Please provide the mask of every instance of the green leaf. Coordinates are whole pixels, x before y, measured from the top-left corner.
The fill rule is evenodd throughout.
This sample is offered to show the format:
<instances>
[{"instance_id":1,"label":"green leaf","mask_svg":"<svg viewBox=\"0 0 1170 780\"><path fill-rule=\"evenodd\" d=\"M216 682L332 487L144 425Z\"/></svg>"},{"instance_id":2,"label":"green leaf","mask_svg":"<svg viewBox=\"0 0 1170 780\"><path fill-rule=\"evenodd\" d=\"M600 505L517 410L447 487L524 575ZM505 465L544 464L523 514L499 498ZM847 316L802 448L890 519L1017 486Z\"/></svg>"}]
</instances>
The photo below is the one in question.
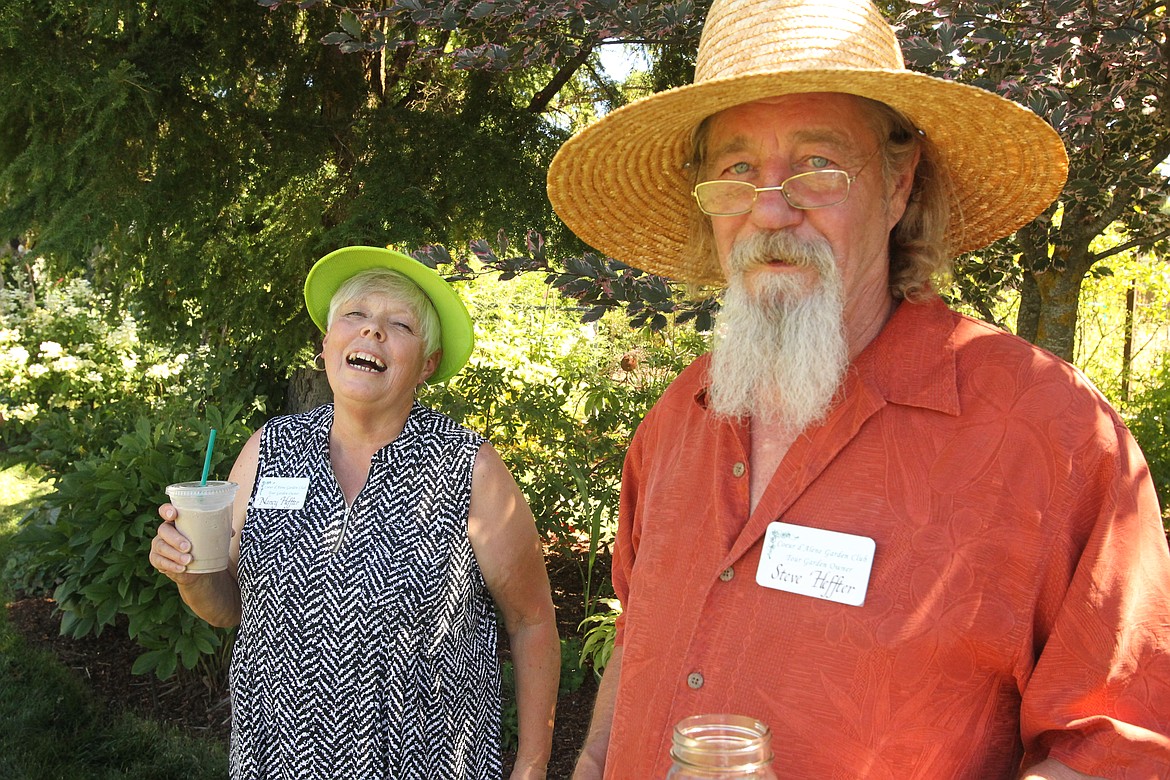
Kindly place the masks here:
<instances>
[{"instance_id":1,"label":"green leaf","mask_svg":"<svg viewBox=\"0 0 1170 780\"><path fill-rule=\"evenodd\" d=\"M111 598L107 598L98 604L96 616L97 622L102 625L112 625L117 614L119 606L119 602Z\"/></svg>"},{"instance_id":2,"label":"green leaf","mask_svg":"<svg viewBox=\"0 0 1170 780\"><path fill-rule=\"evenodd\" d=\"M350 11L344 11L340 17L340 23L342 27L352 38L359 39L362 37L362 25L357 15Z\"/></svg>"}]
</instances>

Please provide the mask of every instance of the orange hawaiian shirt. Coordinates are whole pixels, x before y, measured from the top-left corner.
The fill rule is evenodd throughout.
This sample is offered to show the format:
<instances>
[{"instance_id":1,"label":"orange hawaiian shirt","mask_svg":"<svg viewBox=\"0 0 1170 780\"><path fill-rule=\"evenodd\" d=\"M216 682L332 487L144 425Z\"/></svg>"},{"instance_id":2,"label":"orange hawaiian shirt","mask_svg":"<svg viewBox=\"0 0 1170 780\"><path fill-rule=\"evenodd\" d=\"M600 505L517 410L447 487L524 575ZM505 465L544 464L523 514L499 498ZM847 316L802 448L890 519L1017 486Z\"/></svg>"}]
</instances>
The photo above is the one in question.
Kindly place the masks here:
<instances>
[{"instance_id":1,"label":"orange hawaiian shirt","mask_svg":"<svg viewBox=\"0 0 1170 780\"><path fill-rule=\"evenodd\" d=\"M640 426L626 460L613 580L624 609L616 638L624 653L605 776L643 780L667 775L672 725L690 714L731 712L753 716L769 724L779 778L1014 779L1020 770L1050 756L1079 771L1108 778L1170 777L1170 558L1148 469L1131 435L1101 396L1076 369L1023 341L933 302L903 305L850 368L841 399L826 423L808 432L792 446L749 517L748 428L714 420L704 408L705 357L682 373ZM854 606L757 585L764 534L773 521L867 537L875 546L864 603Z\"/></svg>"}]
</instances>

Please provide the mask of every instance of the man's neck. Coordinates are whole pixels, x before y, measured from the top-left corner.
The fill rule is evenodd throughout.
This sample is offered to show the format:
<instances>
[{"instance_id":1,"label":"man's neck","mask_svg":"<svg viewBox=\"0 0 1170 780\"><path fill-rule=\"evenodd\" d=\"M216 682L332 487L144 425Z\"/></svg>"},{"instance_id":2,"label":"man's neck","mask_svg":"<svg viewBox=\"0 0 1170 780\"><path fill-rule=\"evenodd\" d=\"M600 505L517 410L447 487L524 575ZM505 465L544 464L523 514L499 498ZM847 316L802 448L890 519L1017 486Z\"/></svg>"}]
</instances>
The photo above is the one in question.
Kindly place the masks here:
<instances>
[{"instance_id":1,"label":"man's neck","mask_svg":"<svg viewBox=\"0 0 1170 780\"><path fill-rule=\"evenodd\" d=\"M771 481L777 469L800 432L794 432L790 426L780 422L769 422L753 417L750 421L750 451L749 455L750 511L754 513L755 509ZM898 301L891 297L885 307L878 310L860 328L855 320L847 326L851 362L877 337L898 306Z\"/></svg>"},{"instance_id":2,"label":"man's neck","mask_svg":"<svg viewBox=\"0 0 1170 780\"><path fill-rule=\"evenodd\" d=\"M847 305L845 312L845 330L850 362L854 360L878 336L898 307L899 301L891 295L887 298L881 299L863 311L853 310Z\"/></svg>"},{"instance_id":3,"label":"man's neck","mask_svg":"<svg viewBox=\"0 0 1170 780\"><path fill-rule=\"evenodd\" d=\"M790 427L779 423L767 423L752 417L750 424L749 484L750 496L750 512L754 512L763 494L770 483L778 467L792 444L800 434L792 431Z\"/></svg>"}]
</instances>

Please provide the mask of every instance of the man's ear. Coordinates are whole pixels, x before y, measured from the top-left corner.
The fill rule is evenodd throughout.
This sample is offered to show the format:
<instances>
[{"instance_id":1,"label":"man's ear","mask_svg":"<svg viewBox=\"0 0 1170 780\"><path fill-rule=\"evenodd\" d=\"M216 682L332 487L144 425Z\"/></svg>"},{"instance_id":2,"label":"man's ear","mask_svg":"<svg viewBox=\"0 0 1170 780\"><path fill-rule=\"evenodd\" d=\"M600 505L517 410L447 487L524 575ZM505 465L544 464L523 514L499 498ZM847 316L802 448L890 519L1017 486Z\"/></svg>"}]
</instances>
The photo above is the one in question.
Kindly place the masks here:
<instances>
[{"instance_id":1,"label":"man's ear","mask_svg":"<svg viewBox=\"0 0 1170 780\"><path fill-rule=\"evenodd\" d=\"M888 229L892 230L903 217L912 191L916 170L920 159L921 149L914 149L913 157L908 161L902 171L892 178L887 199Z\"/></svg>"}]
</instances>

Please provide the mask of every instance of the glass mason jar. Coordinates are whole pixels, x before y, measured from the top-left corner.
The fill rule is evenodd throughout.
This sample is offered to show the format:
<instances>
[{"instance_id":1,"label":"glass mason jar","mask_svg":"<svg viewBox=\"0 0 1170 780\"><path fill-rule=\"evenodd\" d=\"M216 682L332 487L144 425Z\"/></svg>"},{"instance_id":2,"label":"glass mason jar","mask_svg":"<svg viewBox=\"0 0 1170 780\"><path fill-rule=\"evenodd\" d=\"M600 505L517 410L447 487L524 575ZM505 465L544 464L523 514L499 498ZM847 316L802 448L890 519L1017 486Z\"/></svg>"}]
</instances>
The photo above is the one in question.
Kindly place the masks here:
<instances>
[{"instance_id":1,"label":"glass mason jar","mask_svg":"<svg viewBox=\"0 0 1170 780\"><path fill-rule=\"evenodd\" d=\"M670 754L673 762L666 780L777 780L771 768L772 753L770 732L766 724L748 716L725 714L691 716L683 719L675 726Z\"/></svg>"}]
</instances>

